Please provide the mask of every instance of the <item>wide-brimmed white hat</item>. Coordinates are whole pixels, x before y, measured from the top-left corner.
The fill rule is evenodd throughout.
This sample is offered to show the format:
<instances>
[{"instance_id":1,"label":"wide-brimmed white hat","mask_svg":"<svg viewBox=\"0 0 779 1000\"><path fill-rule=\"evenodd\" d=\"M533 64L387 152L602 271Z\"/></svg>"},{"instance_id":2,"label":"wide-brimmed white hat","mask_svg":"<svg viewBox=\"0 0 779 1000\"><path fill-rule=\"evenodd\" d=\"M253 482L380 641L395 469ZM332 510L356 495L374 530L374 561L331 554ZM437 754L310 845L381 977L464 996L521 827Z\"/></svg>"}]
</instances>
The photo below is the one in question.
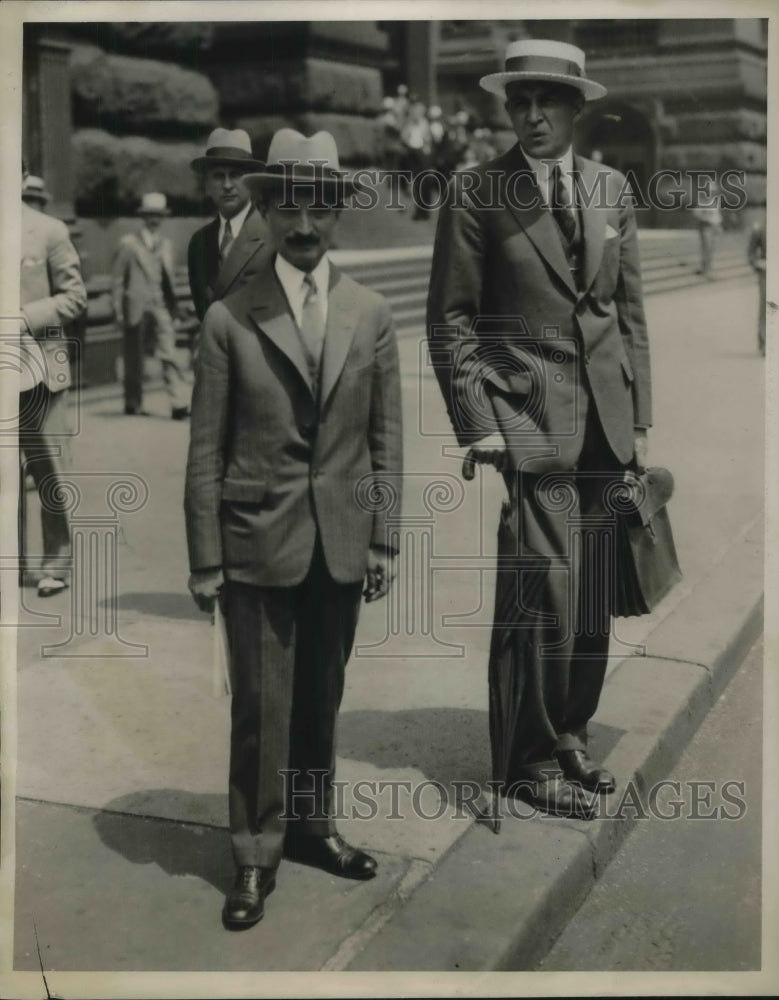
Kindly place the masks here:
<instances>
[{"instance_id":1,"label":"wide-brimmed white hat","mask_svg":"<svg viewBox=\"0 0 779 1000\"><path fill-rule=\"evenodd\" d=\"M607 93L606 87L587 78L585 74L585 52L572 44L544 39L527 39L513 42L507 47L504 71L487 75L480 79L480 87L505 99L506 84L521 81L547 81L567 85L578 89L587 101L599 99Z\"/></svg>"},{"instance_id":2,"label":"wide-brimmed white hat","mask_svg":"<svg viewBox=\"0 0 779 1000\"><path fill-rule=\"evenodd\" d=\"M205 154L194 159L191 163L191 168L197 172L202 172L208 165L233 166L241 169L252 170L261 170L264 166L264 162L254 159L250 138L247 132L241 129L231 130L221 127L216 127L207 139Z\"/></svg>"},{"instance_id":3,"label":"wide-brimmed white hat","mask_svg":"<svg viewBox=\"0 0 779 1000\"><path fill-rule=\"evenodd\" d=\"M150 192L142 195L141 203L137 210L137 215L169 215L170 211L167 206L166 195L156 192Z\"/></svg>"},{"instance_id":4,"label":"wide-brimmed white hat","mask_svg":"<svg viewBox=\"0 0 779 1000\"><path fill-rule=\"evenodd\" d=\"M243 176L243 182L253 196L278 185L302 186L336 192L343 196L359 189L351 177L340 168L337 146L333 135L326 131L320 131L309 137L291 128L282 128L275 133L271 141L264 170L256 173L248 173Z\"/></svg>"}]
</instances>

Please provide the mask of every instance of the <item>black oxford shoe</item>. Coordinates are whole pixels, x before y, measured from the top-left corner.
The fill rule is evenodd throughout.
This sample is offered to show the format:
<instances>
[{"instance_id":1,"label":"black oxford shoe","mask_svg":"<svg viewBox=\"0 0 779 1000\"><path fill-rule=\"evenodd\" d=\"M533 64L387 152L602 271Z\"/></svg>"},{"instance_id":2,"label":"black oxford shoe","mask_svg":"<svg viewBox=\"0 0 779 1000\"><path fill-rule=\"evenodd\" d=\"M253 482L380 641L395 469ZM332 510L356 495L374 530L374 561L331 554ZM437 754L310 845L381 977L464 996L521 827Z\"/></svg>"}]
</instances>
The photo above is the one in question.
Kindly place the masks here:
<instances>
[{"instance_id":1,"label":"black oxford shoe","mask_svg":"<svg viewBox=\"0 0 779 1000\"><path fill-rule=\"evenodd\" d=\"M600 794L608 794L615 791L616 786L614 777L609 771L594 762L581 750L567 750L558 752L557 757L566 779L570 782L575 783L590 791Z\"/></svg>"},{"instance_id":2,"label":"black oxford shoe","mask_svg":"<svg viewBox=\"0 0 779 1000\"><path fill-rule=\"evenodd\" d=\"M275 869L252 866L243 866L238 869L233 887L226 898L222 913L223 925L228 929L235 930L247 928L257 923L264 916L264 899L275 889L276 875Z\"/></svg>"},{"instance_id":3,"label":"black oxford shoe","mask_svg":"<svg viewBox=\"0 0 779 1000\"><path fill-rule=\"evenodd\" d=\"M304 835L287 836L285 843L284 856L290 860L315 867L337 876L360 880L367 880L375 877L377 866L376 860L365 852L349 845L337 832L327 837Z\"/></svg>"},{"instance_id":4,"label":"black oxford shoe","mask_svg":"<svg viewBox=\"0 0 779 1000\"><path fill-rule=\"evenodd\" d=\"M541 812L558 817L589 820L595 816L595 800L588 792L570 783L559 773L546 778L523 779L513 783L506 792L528 803Z\"/></svg>"}]
</instances>

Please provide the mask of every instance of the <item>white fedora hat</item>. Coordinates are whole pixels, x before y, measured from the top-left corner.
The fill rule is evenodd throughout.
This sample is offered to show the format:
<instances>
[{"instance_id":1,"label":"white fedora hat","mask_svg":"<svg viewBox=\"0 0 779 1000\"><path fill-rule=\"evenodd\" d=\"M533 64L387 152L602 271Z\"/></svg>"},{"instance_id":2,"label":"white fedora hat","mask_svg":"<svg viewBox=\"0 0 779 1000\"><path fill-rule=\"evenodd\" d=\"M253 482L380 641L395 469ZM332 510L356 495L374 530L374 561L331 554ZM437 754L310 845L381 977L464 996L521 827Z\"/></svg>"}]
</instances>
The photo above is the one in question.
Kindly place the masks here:
<instances>
[{"instance_id":1,"label":"white fedora hat","mask_svg":"<svg viewBox=\"0 0 779 1000\"><path fill-rule=\"evenodd\" d=\"M142 195L141 203L137 210L137 215L169 215L170 212L167 206L166 195L156 192L150 192Z\"/></svg>"},{"instance_id":2,"label":"white fedora hat","mask_svg":"<svg viewBox=\"0 0 779 1000\"><path fill-rule=\"evenodd\" d=\"M275 133L271 141L264 170L260 172L244 174L242 180L253 196L278 184L311 187L338 192L343 195L351 193L359 187L340 167L336 142L332 134L326 131L320 131L309 137L291 128L282 128Z\"/></svg>"},{"instance_id":3,"label":"white fedora hat","mask_svg":"<svg viewBox=\"0 0 779 1000\"><path fill-rule=\"evenodd\" d=\"M234 130L218 127L212 131L207 141L205 154L194 159L191 163L192 169L199 172L210 165L233 166L248 170L261 170L264 166L264 162L254 159L249 135L245 130L239 129Z\"/></svg>"},{"instance_id":4,"label":"white fedora hat","mask_svg":"<svg viewBox=\"0 0 779 1000\"><path fill-rule=\"evenodd\" d=\"M543 39L528 39L513 42L507 47L504 71L487 75L480 79L480 87L505 99L505 85L517 81L547 81L567 85L578 89L587 101L599 99L607 93L605 87L587 78L585 74L585 52L579 48L567 43Z\"/></svg>"}]
</instances>

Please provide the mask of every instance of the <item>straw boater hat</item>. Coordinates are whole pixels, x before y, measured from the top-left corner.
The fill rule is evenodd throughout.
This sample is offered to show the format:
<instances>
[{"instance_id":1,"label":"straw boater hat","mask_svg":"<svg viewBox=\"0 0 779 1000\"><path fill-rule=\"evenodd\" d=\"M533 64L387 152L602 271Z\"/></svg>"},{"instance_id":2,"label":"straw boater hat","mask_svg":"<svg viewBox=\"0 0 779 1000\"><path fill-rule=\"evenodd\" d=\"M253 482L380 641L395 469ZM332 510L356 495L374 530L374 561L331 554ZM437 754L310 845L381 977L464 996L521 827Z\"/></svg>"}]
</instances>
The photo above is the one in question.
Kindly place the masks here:
<instances>
[{"instance_id":1,"label":"straw boater hat","mask_svg":"<svg viewBox=\"0 0 779 1000\"><path fill-rule=\"evenodd\" d=\"M512 42L507 48L505 62L505 71L487 75L480 80L480 87L505 99L506 84L522 81L547 81L571 86L580 91L586 101L599 99L607 93L606 88L585 77L585 54L580 48L563 42L541 39L530 39Z\"/></svg>"},{"instance_id":2,"label":"straw boater hat","mask_svg":"<svg viewBox=\"0 0 779 1000\"><path fill-rule=\"evenodd\" d=\"M162 215L166 216L171 213L167 207L166 197L163 193L152 192L143 194L140 206L138 208L136 214L141 215Z\"/></svg>"},{"instance_id":3,"label":"straw boater hat","mask_svg":"<svg viewBox=\"0 0 779 1000\"><path fill-rule=\"evenodd\" d=\"M343 197L361 188L340 166L335 138L328 132L320 131L309 138L290 128L282 128L275 133L271 141L267 156L267 162L263 171L244 175L243 182L255 198L273 187L290 185L316 188L328 193L336 193Z\"/></svg>"},{"instance_id":4,"label":"straw boater hat","mask_svg":"<svg viewBox=\"0 0 779 1000\"><path fill-rule=\"evenodd\" d=\"M199 173L204 171L208 165L232 166L248 170L263 170L264 162L254 159L248 133L242 129L230 130L219 127L212 131L207 141L205 154L194 159L191 163L192 169Z\"/></svg>"},{"instance_id":5,"label":"straw boater hat","mask_svg":"<svg viewBox=\"0 0 779 1000\"><path fill-rule=\"evenodd\" d=\"M28 174L24 179L22 185L22 198L25 200L35 200L43 203L47 203L51 200L51 196L45 187L44 180L40 177Z\"/></svg>"}]
</instances>

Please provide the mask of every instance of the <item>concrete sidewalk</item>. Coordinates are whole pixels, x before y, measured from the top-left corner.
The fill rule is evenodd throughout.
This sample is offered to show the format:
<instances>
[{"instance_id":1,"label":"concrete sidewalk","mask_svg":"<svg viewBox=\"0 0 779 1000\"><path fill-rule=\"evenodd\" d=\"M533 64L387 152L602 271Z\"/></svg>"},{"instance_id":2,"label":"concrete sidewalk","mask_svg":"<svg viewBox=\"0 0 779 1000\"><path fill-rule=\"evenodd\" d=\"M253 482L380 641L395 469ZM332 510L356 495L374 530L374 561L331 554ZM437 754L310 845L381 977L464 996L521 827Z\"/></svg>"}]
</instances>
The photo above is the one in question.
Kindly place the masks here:
<instances>
[{"instance_id":1,"label":"concrete sidewalk","mask_svg":"<svg viewBox=\"0 0 779 1000\"><path fill-rule=\"evenodd\" d=\"M163 394L151 394L148 403L160 419L125 419L116 399L83 400L75 466L81 473L83 535L98 566L104 550L116 553L118 580L96 595L94 623L72 615L76 596L89 607L90 595L70 593L44 602L25 590L20 639L15 969L38 970L35 928L50 988L57 991L57 971L483 970L532 967L571 915L635 821L629 808L618 809L627 788L646 791L663 776L760 630L763 577L763 364L756 351L756 291L749 281L655 296L648 303L654 369L656 425L651 433L650 462L671 468L677 483L670 511L685 579L652 616L617 621L607 682L593 732L593 751L614 771L619 785L604 817L588 822L506 816L499 837L456 801L458 782L485 786L490 776L486 683L496 516L501 499L498 477L487 472L465 488L419 329L401 338L408 482L403 514L409 539L395 601L364 607L340 720L338 778L344 782L342 833L380 859L379 876L368 884L349 883L285 861L262 923L241 935L223 932L218 915L233 873L226 824L228 700L211 694L211 630L188 596L181 496L188 427L168 420ZM109 488L123 478L131 483L121 504ZM398 794L393 820L390 782Z\"/></svg>"}]
</instances>

